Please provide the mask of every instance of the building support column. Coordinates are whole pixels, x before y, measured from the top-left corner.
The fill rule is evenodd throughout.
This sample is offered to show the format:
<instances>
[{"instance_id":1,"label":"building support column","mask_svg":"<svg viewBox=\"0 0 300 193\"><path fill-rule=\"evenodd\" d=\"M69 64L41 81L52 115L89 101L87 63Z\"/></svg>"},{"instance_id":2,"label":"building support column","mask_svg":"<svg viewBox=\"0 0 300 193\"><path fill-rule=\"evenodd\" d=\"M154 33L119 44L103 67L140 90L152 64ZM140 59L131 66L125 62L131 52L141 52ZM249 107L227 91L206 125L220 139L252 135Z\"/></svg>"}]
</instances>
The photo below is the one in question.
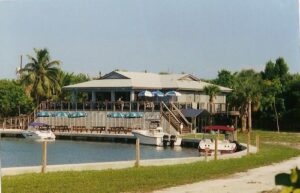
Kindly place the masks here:
<instances>
[{"instance_id":1,"label":"building support column","mask_svg":"<svg viewBox=\"0 0 300 193\"><path fill-rule=\"evenodd\" d=\"M135 95L134 90L131 90L130 93L130 100L131 102L135 100Z\"/></svg>"},{"instance_id":2,"label":"building support column","mask_svg":"<svg viewBox=\"0 0 300 193\"><path fill-rule=\"evenodd\" d=\"M111 91L111 102L115 102L115 91Z\"/></svg>"},{"instance_id":3,"label":"building support column","mask_svg":"<svg viewBox=\"0 0 300 193\"><path fill-rule=\"evenodd\" d=\"M77 101L77 90L72 90L72 94L71 99L72 103L78 102Z\"/></svg>"},{"instance_id":4,"label":"building support column","mask_svg":"<svg viewBox=\"0 0 300 193\"><path fill-rule=\"evenodd\" d=\"M94 91L92 91L92 101L93 103L96 102L96 92Z\"/></svg>"},{"instance_id":5,"label":"building support column","mask_svg":"<svg viewBox=\"0 0 300 193\"><path fill-rule=\"evenodd\" d=\"M78 91L76 90L72 90L71 103L71 107L72 109L76 109L77 111L77 97Z\"/></svg>"},{"instance_id":6,"label":"building support column","mask_svg":"<svg viewBox=\"0 0 300 193\"><path fill-rule=\"evenodd\" d=\"M95 105L96 101L96 92L94 91L93 90L91 94L92 96L91 102L92 101L91 105L91 109L94 110Z\"/></svg>"}]
</instances>

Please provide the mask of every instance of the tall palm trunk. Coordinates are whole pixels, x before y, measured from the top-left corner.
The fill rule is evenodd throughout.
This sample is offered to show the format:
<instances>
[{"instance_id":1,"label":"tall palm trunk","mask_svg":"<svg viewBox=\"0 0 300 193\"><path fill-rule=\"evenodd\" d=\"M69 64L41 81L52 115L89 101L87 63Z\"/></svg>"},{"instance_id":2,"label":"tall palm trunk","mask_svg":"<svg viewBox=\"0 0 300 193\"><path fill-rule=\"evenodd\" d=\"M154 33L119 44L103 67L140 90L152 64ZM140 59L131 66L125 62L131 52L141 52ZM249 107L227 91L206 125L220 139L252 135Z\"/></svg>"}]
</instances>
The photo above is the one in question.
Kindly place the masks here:
<instances>
[{"instance_id":1,"label":"tall palm trunk","mask_svg":"<svg viewBox=\"0 0 300 193\"><path fill-rule=\"evenodd\" d=\"M242 113L244 114L241 114L241 126L242 132L246 132L247 130L247 118L246 113Z\"/></svg>"},{"instance_id":2,"label":"tall palm trunk","mask_svg":"<svg viewBox=\"0 0 300 193\"><path fill-rule=\"evenodd\" d=\"M209 102L210 109L210 113L213 113L213 103L211 102Z\"/></svg>"},{"instance_id":3,"label":"tall palm trunk","mask_svg":"<svg viewBox=\"0 0 300 193\"><path fill-rule=\"evenodd\" d=\"M252 112L251 105L252 101L250 100L248 103L248 131L251 132L252 132Z\"/></svg>"},{"instance_id":4,"label":"tall palm trunk","mask_svg":"<svg viewBox=\"0 0 300 193\"><path fill-rule=\"evenodd\" d=\"M273 106L275 114L276 120L277 131L279 134L280 130L279 125L278 115L276 107L275 100L274 101Z\"/></svg>"}]
</instances>

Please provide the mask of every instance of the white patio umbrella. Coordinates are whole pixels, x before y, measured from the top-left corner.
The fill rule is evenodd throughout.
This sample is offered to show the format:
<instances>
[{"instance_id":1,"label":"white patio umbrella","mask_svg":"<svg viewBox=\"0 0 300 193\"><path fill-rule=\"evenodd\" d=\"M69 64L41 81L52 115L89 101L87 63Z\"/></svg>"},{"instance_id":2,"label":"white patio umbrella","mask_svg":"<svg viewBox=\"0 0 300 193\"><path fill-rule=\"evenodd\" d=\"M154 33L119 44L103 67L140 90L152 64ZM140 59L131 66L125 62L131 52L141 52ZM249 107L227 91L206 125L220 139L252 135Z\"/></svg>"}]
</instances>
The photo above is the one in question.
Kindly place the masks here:
<instances>
[{"instance_id":1,"label":"white patio umbrella","mask_svg":"<svg viewBox=\"0 0 300 193\"><path fill-rule=\"evenodd\" d=\"M170 91L166 93L165 96L176 97L181 96L181 93L176 91Z\"/></svg>"},{"instance_id":2,"label":"white patio umbrella","mask_svg":"<svg viewBox=\"0 0 300 193\"><path fill-rule=\"evenodd\" d=\"M152 95L158 97L164 97L164 93L158 90L154 91L152 91Z\"/></svg>"},{"instance_id":3,"label":"white patio umbrella","mask_svg":"<svg viewBox=\"0 0 300 193\"><path fill-rule=\"evenodd\" d=\"M153 95L150 91L146 90L144 91L140 91L142 92L138 93L138 97L153 97Z\"/></svg>"}]
</instances>

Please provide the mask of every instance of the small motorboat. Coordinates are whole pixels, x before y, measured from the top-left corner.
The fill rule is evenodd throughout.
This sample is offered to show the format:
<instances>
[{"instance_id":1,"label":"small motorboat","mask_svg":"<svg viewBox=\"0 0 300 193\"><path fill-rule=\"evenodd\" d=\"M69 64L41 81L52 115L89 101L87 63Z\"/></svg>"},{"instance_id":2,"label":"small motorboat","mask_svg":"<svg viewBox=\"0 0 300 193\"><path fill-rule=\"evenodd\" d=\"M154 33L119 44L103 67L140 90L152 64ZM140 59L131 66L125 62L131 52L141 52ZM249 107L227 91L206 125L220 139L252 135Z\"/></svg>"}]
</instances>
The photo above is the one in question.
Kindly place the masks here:
<instances>
[{"instance_id":1,"label":"small motorboat","mask_svg":"<svg viewBox=\"0 0 300 193\"><path fill-rule=\"evenodd\" d=\"M175 146L181 145L181 138L178 137L174 135L170 135L166 133L163 132L163 128L162 127L158 127L154 129L144 130L133 130L132 133L135 137L140 139L140 143L143 144L147 145L164 146L168 145Z\"/></svg>"},{"instance_id":2,"label":"small motorboat","mask_svg":"<svg viewBox=\"0 0 300 193\"><path fill-rule=\"evenodd\" d=\"M209 131L213 132L217 132L219 134L223 134L225 135L225 139L223 140L217 140L217 150L219 154L233 153L237 151L239 144L235 141L232 140L234 139L229 139L231 133L232 134L234 132L234 128L229 127L225 126L207 126L209 127L205 127L205 132ZM199 141L198 149L200 153L201 154L205 154L206 151L210 156L215 150L215 139L212 139L203 137L203 139Z\"/></svg>"},{"instance_id":3,"label":"small motorboat","mask_svg":"<svg viewBox=\"0 0 300 193\"><path fill-rule=\"evenodd\" d=\"M48 124L44 123L37 122L33 122L29 124L29 128L21 133L27 139L39 141L50 140L55 140L55 136L53 132L51 130Z\"/></svg>"},{"instance_id":4,"label":"small motorboat","mask_svg":"<svg viewBox=\"0 0 300 193\"><path fill-rule=\"evenodd\" d=\"M217 140L217 149L218 153L223 154L229 153L233 153L236 151L237 147L236 143L233 143L227 140ZM201 154L205 154L206 150L208 154L209 155L213 153L214 153L215 149L215 140L213 139L204 139L199 142L199 144L198 149Z\"/></svg>"}]
</instances>

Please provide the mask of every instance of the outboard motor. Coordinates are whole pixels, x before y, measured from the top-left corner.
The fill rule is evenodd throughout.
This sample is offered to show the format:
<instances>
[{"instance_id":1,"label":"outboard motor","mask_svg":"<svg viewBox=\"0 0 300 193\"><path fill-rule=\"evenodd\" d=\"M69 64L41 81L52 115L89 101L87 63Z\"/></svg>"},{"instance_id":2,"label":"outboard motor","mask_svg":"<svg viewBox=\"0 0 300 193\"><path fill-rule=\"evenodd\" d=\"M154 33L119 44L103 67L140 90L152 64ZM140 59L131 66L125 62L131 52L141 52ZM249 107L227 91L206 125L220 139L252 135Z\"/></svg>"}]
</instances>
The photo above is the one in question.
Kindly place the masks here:
<instances>
[{"instance_id":1,"label":"outboard motor","mask_svg":"<svg viewBox=\"0 0 300 193\"><path fill-rule=\"evenodd\" d=\"M170 135L164 135L163 138L163 146L166 147L170 141L169 136Z\"/></svg>"},{"instance_id":2,"label":"outboard motor","mask_svg":"<svg viewBox=\"0 0 300 193\"><path fill-rule=\"evenodd\" d=\"M174 147L174 145L177 139L176 135L171 135L170 140L170 146L173 147Z\"/></svg>"}]
</instances>

